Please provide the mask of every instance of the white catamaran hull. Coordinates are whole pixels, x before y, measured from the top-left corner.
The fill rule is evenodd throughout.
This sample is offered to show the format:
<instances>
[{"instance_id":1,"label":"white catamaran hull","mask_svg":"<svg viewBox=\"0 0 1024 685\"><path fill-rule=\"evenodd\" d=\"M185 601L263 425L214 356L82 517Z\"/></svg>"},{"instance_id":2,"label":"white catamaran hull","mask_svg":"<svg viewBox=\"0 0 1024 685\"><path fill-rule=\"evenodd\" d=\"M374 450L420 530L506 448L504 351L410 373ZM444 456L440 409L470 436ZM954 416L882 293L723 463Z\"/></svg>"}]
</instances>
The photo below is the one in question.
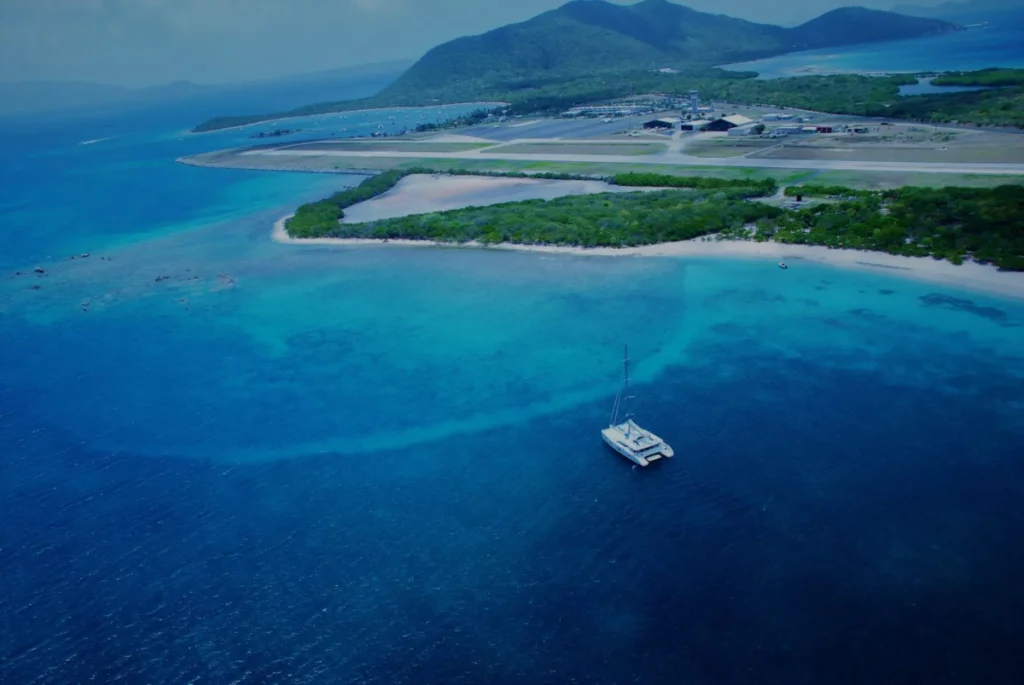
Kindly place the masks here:
<instances>
[{"instance_id":1,"label":"white catamaran hull","mask_svg":"<svg viewBox=\"0 0 1024 685\"><path fill-rule=\"evenodd\" d=\"M619 423L618 418L624 407L624 403L632 398L629 394L629 368L628 347L624 347L623 368L623 382L614 402L609 426L601 431L603 440L614 450L637 465L644 467L663 457L668 458L674 455L672 448L656 435L642 428L631 418L632 414L626 411L625 422Z\"/></svg>"},{"instance_id":2,"label":"white catamaran hull","mask_svg":"<svg viewBox=\"0 0 1024 685\"><path fill-rule=\"evenodd\" d=\"M627 439L623 431L614 426L601 430L603 440L614 450L639 466L646 467L652 462L662 458L670 458L675 455L672 448L651 433L650 435L658 445L649 449L634 449L631 445L631 441Z\"/></svg>"}]
</instances>

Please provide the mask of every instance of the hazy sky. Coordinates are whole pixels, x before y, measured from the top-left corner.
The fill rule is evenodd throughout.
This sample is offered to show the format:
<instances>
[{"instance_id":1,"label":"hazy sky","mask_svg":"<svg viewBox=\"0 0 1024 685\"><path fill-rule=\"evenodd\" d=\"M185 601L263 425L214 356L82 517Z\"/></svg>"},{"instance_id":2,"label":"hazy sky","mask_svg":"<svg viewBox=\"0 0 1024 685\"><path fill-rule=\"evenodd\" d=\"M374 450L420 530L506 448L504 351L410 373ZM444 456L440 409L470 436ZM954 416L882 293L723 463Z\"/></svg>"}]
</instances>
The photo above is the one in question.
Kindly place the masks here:
<instances>
[{"instance_id":1,"label":"hazy sky","mask_svg":"<svg viewBox=\"0 0 1024 685\"><path fill-rule=\"evenodd\" d=\"M259 79L394 59L417 58L434 45L459 36L480 33L507 23L520 21L563 4L566 0L0 0L0 80L84 80L127 85L144 85L179 80L209 83ZM728 14L758 21L784 24L805 20L834 7L853 4L886 8L900 0L789 0L783 4L754 0L689 0L681 3L700 10ZM936 4L939 0L923 0L919 4Z\"/></svg>"}]
</instances>

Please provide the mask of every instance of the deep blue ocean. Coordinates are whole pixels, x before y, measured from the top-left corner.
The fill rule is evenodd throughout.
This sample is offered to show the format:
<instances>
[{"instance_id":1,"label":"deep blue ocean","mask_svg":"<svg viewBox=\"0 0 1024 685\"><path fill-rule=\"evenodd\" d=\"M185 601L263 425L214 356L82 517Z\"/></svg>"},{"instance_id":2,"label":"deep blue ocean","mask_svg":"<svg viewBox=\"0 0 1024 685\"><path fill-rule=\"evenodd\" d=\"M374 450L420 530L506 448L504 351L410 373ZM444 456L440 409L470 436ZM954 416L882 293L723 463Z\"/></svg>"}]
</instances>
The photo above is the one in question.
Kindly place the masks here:
<instances>
[{"instance_id":1,"label":"deep blue ocean","mask_svg":"<svg viewBox=\"0 0 1024 685\"><path fill-rule=\"evenodd\" d=\"M173 163L180 154L249 143L247 129L198 136L182 133L199 118L179 111L107 119L7 122L0 140L0 462L0 683L778 683L1020 683L1023 677L1024 544L1024 302L905 280L896 274L838 270L793 260L785 273L764 261L576 257L454 249L295 247L270 241L271 223L299 203L361 180L357 177L200 169ZM608 450L598 437L617 387L622 343L630 343L640 421L673 444L677 458L641 471ZM369 132L382 121L419 121L419 111L322 117L304 135Z\"/></svg>"}]
</instances>

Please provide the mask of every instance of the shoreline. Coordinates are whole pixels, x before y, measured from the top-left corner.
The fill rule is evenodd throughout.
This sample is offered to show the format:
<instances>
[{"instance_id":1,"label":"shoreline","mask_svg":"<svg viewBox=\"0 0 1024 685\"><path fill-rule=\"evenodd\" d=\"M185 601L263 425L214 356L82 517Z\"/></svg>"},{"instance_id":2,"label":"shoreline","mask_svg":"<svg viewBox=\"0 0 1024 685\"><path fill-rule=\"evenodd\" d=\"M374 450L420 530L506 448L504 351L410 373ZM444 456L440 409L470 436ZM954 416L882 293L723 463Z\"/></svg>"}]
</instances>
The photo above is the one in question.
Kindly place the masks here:
<instances>
[{"instance_id":1,"label":"shoreline","mask_svg":"<svg viewBox=\"0 0 1024 685\"><path fill-rule=\"evenodd\" d=\"M955 265L945 260L936 260L930 257L911 257L862 250L834 249L822 246L725 240L691 240L623 248L603 247L588 248L571 246L502 244L486 245L473 241L465 243L447 243L434 241L402 239L324 238L298 239L286 235L285 222L294 215L290 213L274 222L271 237L276 243L294 245L324 245L356 247L437 247L528 252L582 256L617 257L708 257L758 259L781 261L800 261L877 273L881 272L921 281L1011 298L1024 300L1024 272L1004 272L991 265L973 263Z\"/></svg>"}]
</instances>

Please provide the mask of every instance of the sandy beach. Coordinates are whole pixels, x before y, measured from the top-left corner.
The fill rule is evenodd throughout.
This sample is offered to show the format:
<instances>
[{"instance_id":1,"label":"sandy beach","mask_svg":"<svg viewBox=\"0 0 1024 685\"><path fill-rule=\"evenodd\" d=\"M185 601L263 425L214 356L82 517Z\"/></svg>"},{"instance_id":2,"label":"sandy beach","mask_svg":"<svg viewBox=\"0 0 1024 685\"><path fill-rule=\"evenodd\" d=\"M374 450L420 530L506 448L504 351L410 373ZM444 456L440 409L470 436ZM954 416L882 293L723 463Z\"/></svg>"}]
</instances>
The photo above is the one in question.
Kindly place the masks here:
<instances>
[{"instance_id":1,"label":"sandy beach","mask_svg":"<svg viewBox=\"0 0 1024 685\"><path fill-rule=\"evenodd\" d=\"M343 223L362 223L418 214L445 211L474 206L486 206L502 203L538 199L546 200L573 195L619 192L649 192L663 189L618 186L597 180L560 180L481 176L459 176L414 174L406 177L385 193L345 209Z\"/></svg>"},{"instance_id":2,"label":"sandy beach","mask_svg":"<svg viewBox=\"0 0 1024 685\"><path fill-rule=\"evenodd\" d=\"M746 241L718 240L709 238L622 248L602 247L590 248L563 246L502 244L484 245L475 241L457 244L417 240L390 240L325 238L297 239L288 236L284 225L290 214L275 222L271 238L277 242L288 244L345 246L352 247L403 247L501 250L604 257L664 257L673 258L704 257L760 259L785 262L793 268L798 268L801 261L873 272L883 271L888 274L960 288L1024 300L1024 272L1003 272L990 265L967 263L960 265L927 257L907 257L872 251L833 249L822 246L792 245Z\"/></svg>"},{"instance_id":3,"label":"sandy beach","mask_svg":"<svg viewBox=\"0 0 1024 685\"><path fill-rule=\"evenodd\" d=\"M275 221L272 238L279 243L314 245L474 248L607 257L715 257L761 259L796 265L802 261L852 269L887 273L955 287L1024 299L1024 272L1004 272L991 265L968 263L958 265L928 257L906 257L879 252L766 242L720 240L712 236L683 241L622 248L508 244L486 245L473 241L465 243L440 243L424 240L332 238L294 239L287 235L285 224L290 215ZM576 194L662 190L658 188L635 188L615 186L602 181L565 181L508 177L424 175L416 174L403 179L386 193L347 208L343 222L358 223L416 214L530 199L547 199Z\"/></svg>"}]
</instances>

